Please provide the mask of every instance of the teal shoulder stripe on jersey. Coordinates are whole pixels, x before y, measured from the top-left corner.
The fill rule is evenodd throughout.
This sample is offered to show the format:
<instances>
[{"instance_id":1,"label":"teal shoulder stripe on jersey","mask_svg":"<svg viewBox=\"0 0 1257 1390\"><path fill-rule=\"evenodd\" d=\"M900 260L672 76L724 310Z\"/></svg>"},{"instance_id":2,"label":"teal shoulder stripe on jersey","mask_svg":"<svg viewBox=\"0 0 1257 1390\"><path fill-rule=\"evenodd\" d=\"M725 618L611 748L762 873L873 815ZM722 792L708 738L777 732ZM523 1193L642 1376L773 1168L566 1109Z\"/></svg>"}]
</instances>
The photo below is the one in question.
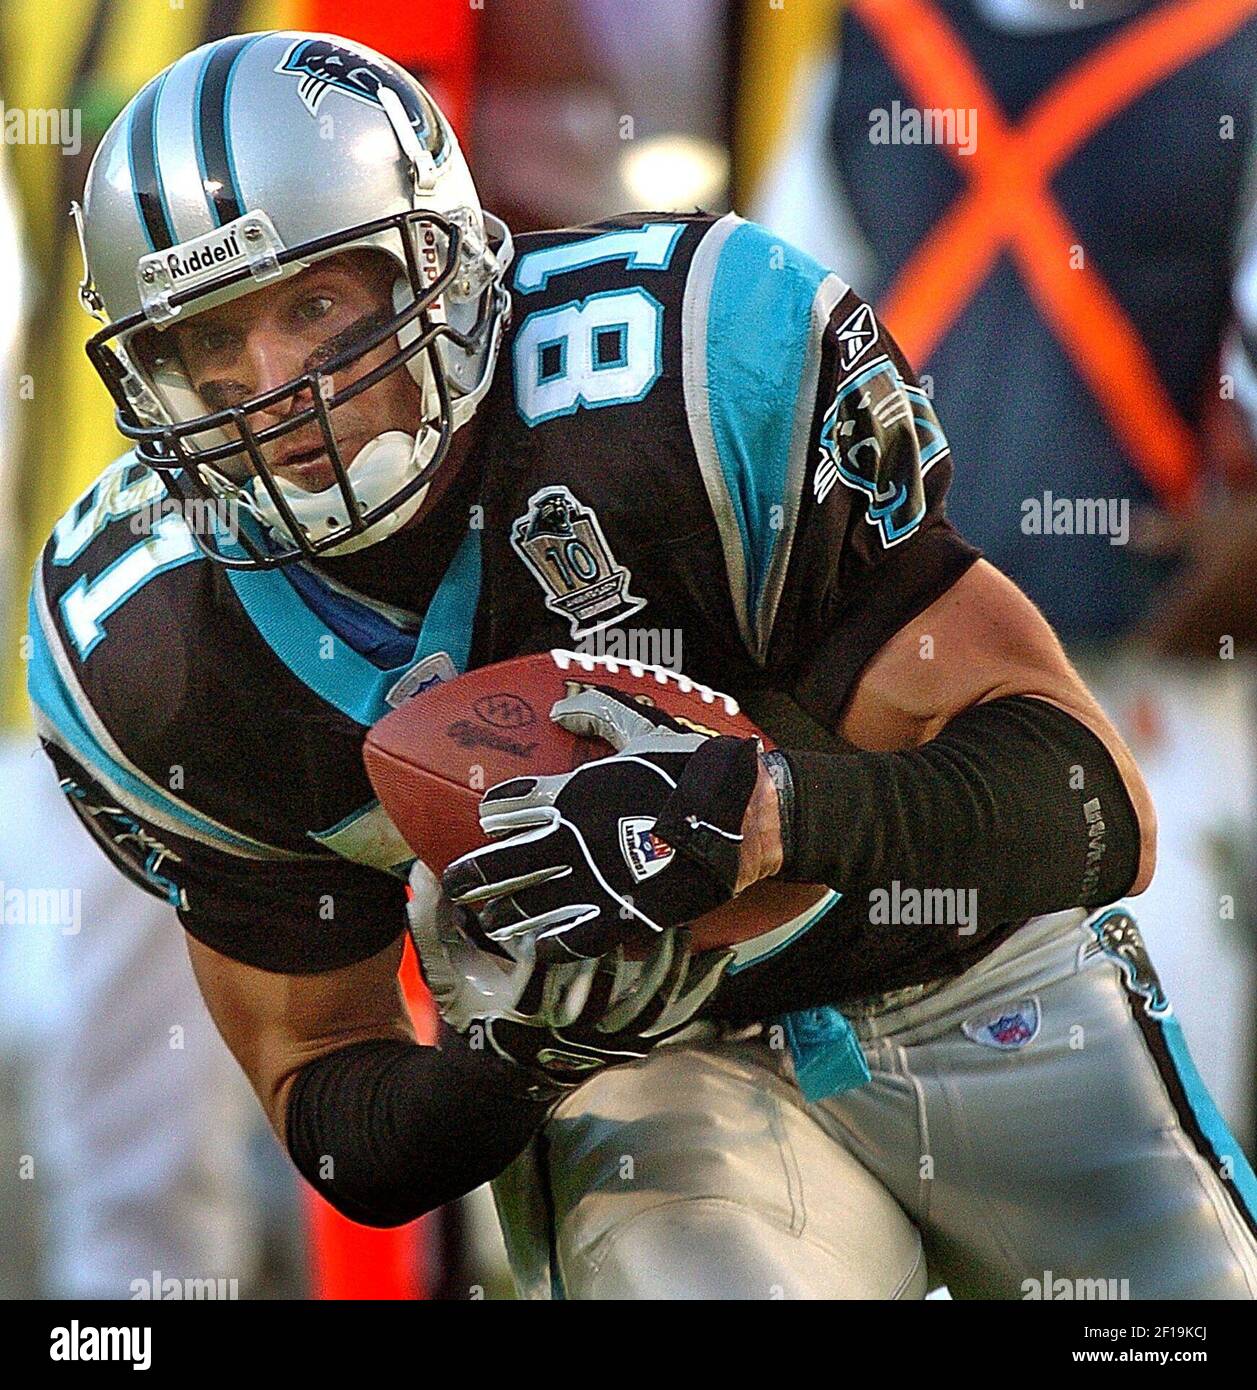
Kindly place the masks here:
<instances>
[{"instance_id":1,"label":"teal shoulder stripe on jersey","mask_svg":"<svg viewBox=\"0 0 1257 1390\"><path fill-rule=\"evenodd\" d=\"M727 236L717 261L709 299L706 330L707 385L712 432L724 481L741 535L745 558L750 613L756 612L787 507L788 474L799 392L804 388L809 345L813 332L813 303L829 272L814 260L753 223L741 223Z\"/></svg>"},{"instance_id":2,"label":"teal shoulder stripe on jersey","mask_svg":"<svg viewBox=\"0 0 1257 1390\"><path fill-rule=\"evenodd\" d=\"M361 726L369 726L389 710L384 696L414 663L438 651L446 651L460 673L466 669L481 578L480 532L470 529L449 565L427 612L413 655L401 665L384 671L329 631L327 624L305 603L282 570L228 570L229 581L255 628L289 670L318 696Z\"/></svg>"},{"instance_id":3,"label":"teal shoulder stripe on jersey","mask_svg":"<svg viewBox=\"0 0 1257 1390\"><path fill-rule=\"evenodd\" d=\"M447 652L460 674L466 671L470 653L475 614L478 603L482 576L481 536L480 530L469 530L454 556L429 606L422 625L415 654L416 661L441 651Z\"/></svg>"},{"instance_id":4,"label":"teal shoulder stripe on jersey","mask_svg":"<svg viewBox=\"0 0 1257 1390\"><path fill-rule=\"evenodd\" d=\"M141 815L146 806L203 841L208 841L234 852L257 850L255 843L237 836L195 814L180 802L162 795L111 757L85 722L61 678L41 626L33 590L29 606L28 629L33 648L28 670L28 691L31 701L86 770L96 774L113 789L128 796Z\"/></svg>"},{"instance_id":5,"label":"teal shoulder stripe on jersey","mask_svg":"<svg viewBox=\"0 0 1257 1390\"><path fill-rule=\"evenodd\" d=\"M1172 1014L1157 1019L1162 1036L1196 1121L1219 1163L1226 1164L1236 1191L1252 1216L1257 1218L1257 1178L1240 1145L1232 1135L1197 1070L1178 1021Z\"/></svg>"}]
</instances>

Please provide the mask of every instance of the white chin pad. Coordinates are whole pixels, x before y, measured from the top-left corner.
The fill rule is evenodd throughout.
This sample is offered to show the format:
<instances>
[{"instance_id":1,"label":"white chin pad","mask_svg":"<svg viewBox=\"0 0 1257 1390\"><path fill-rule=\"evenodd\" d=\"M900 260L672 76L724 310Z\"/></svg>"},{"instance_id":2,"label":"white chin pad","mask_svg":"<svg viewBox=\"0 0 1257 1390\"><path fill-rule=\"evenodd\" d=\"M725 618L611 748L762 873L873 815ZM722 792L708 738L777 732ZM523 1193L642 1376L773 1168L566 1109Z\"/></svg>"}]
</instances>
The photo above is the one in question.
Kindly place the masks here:
<instances>
[{"instance_id":1,"label":"white chin pad","mask_svg":"<svg viewBox=\"0 0 1257 1390\"><path fill-rule=\"evenodd\" d=\"M366 443L349 466L348 474L355 495L364 513L387 503L418 475L435 451L438 433L425 428L417 438L403 431L388 431ZM309 540L316 542L351 522L339 485L335 484L319 493L307 492L278 476L273 480ZM342 553L376 541L399 528L416 513L427 490L425 486L402 507L335 549L334 553ZM287 527L261 481L253 481L252 490L261 519L282 537L287 536Z\"/></svg>"}]
</instances>

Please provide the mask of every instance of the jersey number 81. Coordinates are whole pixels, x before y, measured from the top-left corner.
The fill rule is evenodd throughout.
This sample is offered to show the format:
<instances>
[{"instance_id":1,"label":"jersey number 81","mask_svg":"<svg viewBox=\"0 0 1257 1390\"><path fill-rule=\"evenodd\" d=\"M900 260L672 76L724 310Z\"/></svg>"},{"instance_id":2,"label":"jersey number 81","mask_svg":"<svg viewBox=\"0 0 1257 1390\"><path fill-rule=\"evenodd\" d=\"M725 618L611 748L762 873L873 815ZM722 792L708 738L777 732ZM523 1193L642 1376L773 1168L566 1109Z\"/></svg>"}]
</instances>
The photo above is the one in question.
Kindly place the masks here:
<instances>
[{"instance_id":1,"label":"jersey number 81","mask_svg":"<svg viewBox=\"0 0 1257 1390\"><path fill-rule=\"evenodd\" d=\"M585 409L639 402L651 391L662 370L663 307L646 289L634 286L597 293L527 315L517 332L513 349L516 406L529 427ZM623 257L630 269L666 270L684 224L656 223L633 229L605 233L581 241L544 248L522 257L515 276L516 289L524 294L544 287L552 276Z\"/></svg>"}]
</instances>

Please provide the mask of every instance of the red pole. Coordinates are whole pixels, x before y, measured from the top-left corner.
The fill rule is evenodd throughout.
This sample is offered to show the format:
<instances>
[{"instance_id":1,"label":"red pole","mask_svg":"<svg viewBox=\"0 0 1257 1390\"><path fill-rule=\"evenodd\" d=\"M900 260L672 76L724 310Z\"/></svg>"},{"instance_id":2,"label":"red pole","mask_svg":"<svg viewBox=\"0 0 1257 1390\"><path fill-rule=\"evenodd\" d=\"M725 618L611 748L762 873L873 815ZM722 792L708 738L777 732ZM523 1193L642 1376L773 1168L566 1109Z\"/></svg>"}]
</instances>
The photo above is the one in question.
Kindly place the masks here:
<instances>
[{"instance_id":1,"label":"red pole","mask_svg":"<svg viewBox=\"0 0 1257 1390\"><path fill-rule=\"evenodd\" d=\"M476 32L480 11L465 0L427 0L419 7L407 0L360 0L348 7L341 0L309 0L300 23L311 31L338 34L362 42L409 68L428 86L464 144L467 138L476 62ZM440 1271L432 1269L429 1217L392 1231L363 1227L341 1216L311 1189L305 1187L311 1296L320 1299L414 1299L426 1297ZM420 978L412 946L407 942L400 976L419 1040L430 1044L436 1037L436 1012Z\"/></svg>"}]
</instances>

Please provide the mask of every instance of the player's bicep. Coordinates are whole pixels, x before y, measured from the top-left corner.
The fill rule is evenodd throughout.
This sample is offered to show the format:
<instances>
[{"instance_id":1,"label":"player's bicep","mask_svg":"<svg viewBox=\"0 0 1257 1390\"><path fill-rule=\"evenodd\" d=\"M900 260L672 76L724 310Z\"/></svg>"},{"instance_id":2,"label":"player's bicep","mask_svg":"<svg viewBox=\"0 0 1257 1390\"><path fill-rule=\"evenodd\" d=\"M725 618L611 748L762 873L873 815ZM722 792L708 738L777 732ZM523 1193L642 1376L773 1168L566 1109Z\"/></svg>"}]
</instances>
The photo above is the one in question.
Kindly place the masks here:
<instances>
[{"instance_id":1,"label":"player's bicep","mask_svg":"<svg viewBox=\"0 0 1257 1390\"><path fill-rule=\"evenodd\" d=\"M415 1038L398 979L402 945L400 939L366 960L316 975L285 975L252 967L219 952L188 935L189 954L201 993L220 1033L250 1081L277 1135L283 1142L288 1093L299 1070L318 1057L368 1039L389 1038L412 1042Z\"/></svg>"},{"instance_id":2,"label":"player's bicep","mask_svg":"<svg viewBox=\"0 0 1257 1390\"><path fill-rule=\"evenodd\" d=\"M844 737L863 749L892 749L918 745L934 738L944 725L968 708L995 699L1018 695L1040 697L1094 725L1104 717L1043 616L1009 578L982 560L933 603L905 625L877 652L862 672L839 726Z\"/></svg>"},{"instance_id":3,"label":"player's bicep","mask_svg":"<svg viewBox=\"0 0 1257 1390\"><path fill-rule=\"evenodd\" d=\"M1007 576L981 560L918 616L903 626L865 666L838 729L855 746L872 751L915 747L933 739L964 710L994 700L1018 696L1038 698L1072 716L1100 740L1114 762L1139 820L1141 844L1140 868L1132 891L1140 893L1150 880L1155 863L1156 819L1153 804L1134 759L1119 733L1072 666L1053 630L1031 602ZM826 680L823 665L818 665L808 676L818 687Z\"/></svg>"}]
</instances>

